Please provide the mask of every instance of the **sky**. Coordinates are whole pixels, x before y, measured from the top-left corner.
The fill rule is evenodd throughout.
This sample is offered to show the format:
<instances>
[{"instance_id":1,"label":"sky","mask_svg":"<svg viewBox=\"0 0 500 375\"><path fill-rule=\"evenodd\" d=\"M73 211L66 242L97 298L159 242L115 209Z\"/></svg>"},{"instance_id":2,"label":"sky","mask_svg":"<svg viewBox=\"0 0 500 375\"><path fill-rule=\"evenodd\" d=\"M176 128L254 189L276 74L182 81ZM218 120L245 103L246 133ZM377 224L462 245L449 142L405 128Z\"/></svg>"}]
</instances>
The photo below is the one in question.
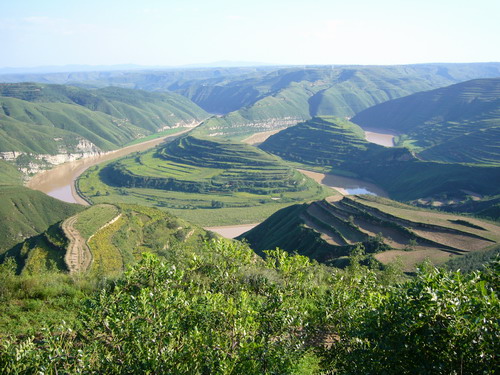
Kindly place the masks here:
<instances>
[{"instance_id":1,"label":"sky","mask_svg":"<svg viewBox=\"0 0 500 375\"><path fill-rule=\"evenodd\" d=\"M299 65L342 64L381 65L438 62L500 62L500 0L287 0L118 0L0 0L0 67L34 67L38 66L135 64L147 66L175 66L223 61L250 62Z\"/></svg>"}]
</instances>

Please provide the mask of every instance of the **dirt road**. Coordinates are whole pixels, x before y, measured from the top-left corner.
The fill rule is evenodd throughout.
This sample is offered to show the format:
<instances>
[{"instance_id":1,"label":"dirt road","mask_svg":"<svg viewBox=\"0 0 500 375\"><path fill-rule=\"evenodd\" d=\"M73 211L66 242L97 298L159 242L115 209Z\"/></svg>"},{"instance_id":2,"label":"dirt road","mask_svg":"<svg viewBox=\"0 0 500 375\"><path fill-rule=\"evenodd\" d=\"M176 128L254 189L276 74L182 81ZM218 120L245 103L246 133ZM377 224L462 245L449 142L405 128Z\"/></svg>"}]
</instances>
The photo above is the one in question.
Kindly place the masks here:
<instances>
[{"instance_id":1,"label":"dirt road","mask_svg":"<svg viewBox=\"0 0 500 375\"><path fill-rule=\"evenodd\" d=\"M66 236L69 240L69 245L65 257L65 262L70 273L86 271L89 267L92 261L92 255L88 246L85 240L81 235L79 231L74 227L77 220L77 215L76 215L69 218L62 223L62 228Z\"/></svg>"}]
</instances>

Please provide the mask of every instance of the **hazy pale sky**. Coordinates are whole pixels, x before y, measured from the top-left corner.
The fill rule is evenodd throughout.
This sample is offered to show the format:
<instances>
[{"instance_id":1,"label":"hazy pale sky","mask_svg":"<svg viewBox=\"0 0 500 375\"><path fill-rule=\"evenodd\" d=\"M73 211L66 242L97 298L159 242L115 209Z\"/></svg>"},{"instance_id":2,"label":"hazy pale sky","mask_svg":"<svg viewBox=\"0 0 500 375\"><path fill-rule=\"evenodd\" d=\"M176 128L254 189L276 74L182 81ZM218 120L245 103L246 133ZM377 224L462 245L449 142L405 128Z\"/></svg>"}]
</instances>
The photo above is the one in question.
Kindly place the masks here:
<instances>
[{"instance_id":1,"label":"hazy pale sky","mask_svg":"<svg viewBox=\"0 0 500 375\"><path fill-rule=\"evenodd\" d=\"M48 65L87 64L92 65L131 64L164 66L203 63L226 60L287 64L401 64L431 62L479 62L500 61L500 0L225 0L84 0L0 0L0 67L26 67Z\"/></svg>"}]
</instances>

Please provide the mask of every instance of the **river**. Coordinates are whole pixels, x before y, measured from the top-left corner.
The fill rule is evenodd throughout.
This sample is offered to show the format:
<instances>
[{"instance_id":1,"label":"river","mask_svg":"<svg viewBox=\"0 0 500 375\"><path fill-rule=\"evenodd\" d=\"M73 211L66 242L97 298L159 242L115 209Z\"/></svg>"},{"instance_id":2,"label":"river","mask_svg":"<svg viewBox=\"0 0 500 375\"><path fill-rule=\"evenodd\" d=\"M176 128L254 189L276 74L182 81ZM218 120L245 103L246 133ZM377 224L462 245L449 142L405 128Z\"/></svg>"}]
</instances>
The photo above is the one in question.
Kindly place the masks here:
<instances>
[{"instance_id":1,"label":"river","mask_svg":"<svg viewBox=\"0 0 500 375\"><path fill-rule=\"evenodd\" d=\"M134 152L147 150L156 146L163 142L173 140L189 130L185 130L176 134L148 141L96 156L62 164L51 169L37 174L27 182L27 187L41 191L55 198L71 203L89 204L76 193L74 181L88 168L97 164L127 155ZM372 194L387 197L387 193L376 185L361 180L335 175L301 170L301 172L320 183L335 189L344 195L359 194ZM204 228L215 232L226 238L234 238L258 225L260 223ZM375 143L391 146L395 135L366 131L368 140ZM391 145L387 145L390 138ZM368 139L368 133L370 133L370 139Z\"/></svg>"},{"instance_id":2,"label":"river","mask_svg":"<svg viewBox=\"0 0 500 375\"><path fill-rule=\"evenodd\" d=\"M389 131L385 130L373 129L365 128L364 131L366 140L369 142L378 144L387 147L394 147L394 139L396 135Z\"/></svg>"},{"instance_id":3,"label":"river","mask_svg":"<svg viewBox=\"0 0 500 375\"><path fill-rule=\"evenodd\" d=\"M300 172L313 179L317 182L334 189L341 193L343 195L368 194L384 197L388 197L388 194L381 188L374 184L358 179L331 174L326 174L304 170L299 170Z\"/></svg>"},{"instance_id":4,"label":"river","mask_svg":"<svg viewBox=\"0 0 500 375\"><path fill-rule=\"evenodd\" d=\"M172 135L151 140L126 147L96 156L85 158L79 160L58 165L51 169L37 174L27 182L27 186L32 189L41 191L53 197L66 202L73 203L77 203L86 205L89 204L76 193L74 181L88 168L97 164L127 155L134 152L147 150L156 146L163 142L170 141L192 129L188 129Z\"/></svg>"}]
</instances>

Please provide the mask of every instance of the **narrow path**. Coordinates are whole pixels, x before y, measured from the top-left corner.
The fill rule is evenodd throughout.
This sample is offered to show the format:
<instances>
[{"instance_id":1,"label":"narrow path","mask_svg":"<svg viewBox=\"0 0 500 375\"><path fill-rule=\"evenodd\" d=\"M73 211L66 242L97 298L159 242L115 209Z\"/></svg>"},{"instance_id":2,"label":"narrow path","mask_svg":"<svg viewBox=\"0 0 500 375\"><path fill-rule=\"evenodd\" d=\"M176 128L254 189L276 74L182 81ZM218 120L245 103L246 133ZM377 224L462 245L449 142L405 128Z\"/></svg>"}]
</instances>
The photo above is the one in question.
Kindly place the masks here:
<instances>
[{"instance_id":1,"label":"narrow path","mask_svg":"<svg viewBox=\"0 0 500 375\"><path fill-rule=\"evenodd\" d=\"M79 231L74 227L77 220L77 215L74 215L63 222L62 228L66 236L69 240L69 244L65 256L65 262L70 273L75 273L85 271L88 269L92 261L92 255L88 246L85 240L81 235Z\"/></svg>"},{"instance_id":2,"label":"narrow path","mask_svg":"<svg viewBox=\"0 0 500 375\"><path fill-rule=\"evenodd\" d=\"M76 229L75 225L77 221L78 214L66 219L62 224L62 228L69 241L68 247L65 256L65 262L70 273L84 272L88 270L92 262L92 253L88 244L90 240L94 235L96 233L117 221L122 215L120 212L118 215L103 225L93 234L86 241L79 231Z\"/></svg>"}]
</instances>

